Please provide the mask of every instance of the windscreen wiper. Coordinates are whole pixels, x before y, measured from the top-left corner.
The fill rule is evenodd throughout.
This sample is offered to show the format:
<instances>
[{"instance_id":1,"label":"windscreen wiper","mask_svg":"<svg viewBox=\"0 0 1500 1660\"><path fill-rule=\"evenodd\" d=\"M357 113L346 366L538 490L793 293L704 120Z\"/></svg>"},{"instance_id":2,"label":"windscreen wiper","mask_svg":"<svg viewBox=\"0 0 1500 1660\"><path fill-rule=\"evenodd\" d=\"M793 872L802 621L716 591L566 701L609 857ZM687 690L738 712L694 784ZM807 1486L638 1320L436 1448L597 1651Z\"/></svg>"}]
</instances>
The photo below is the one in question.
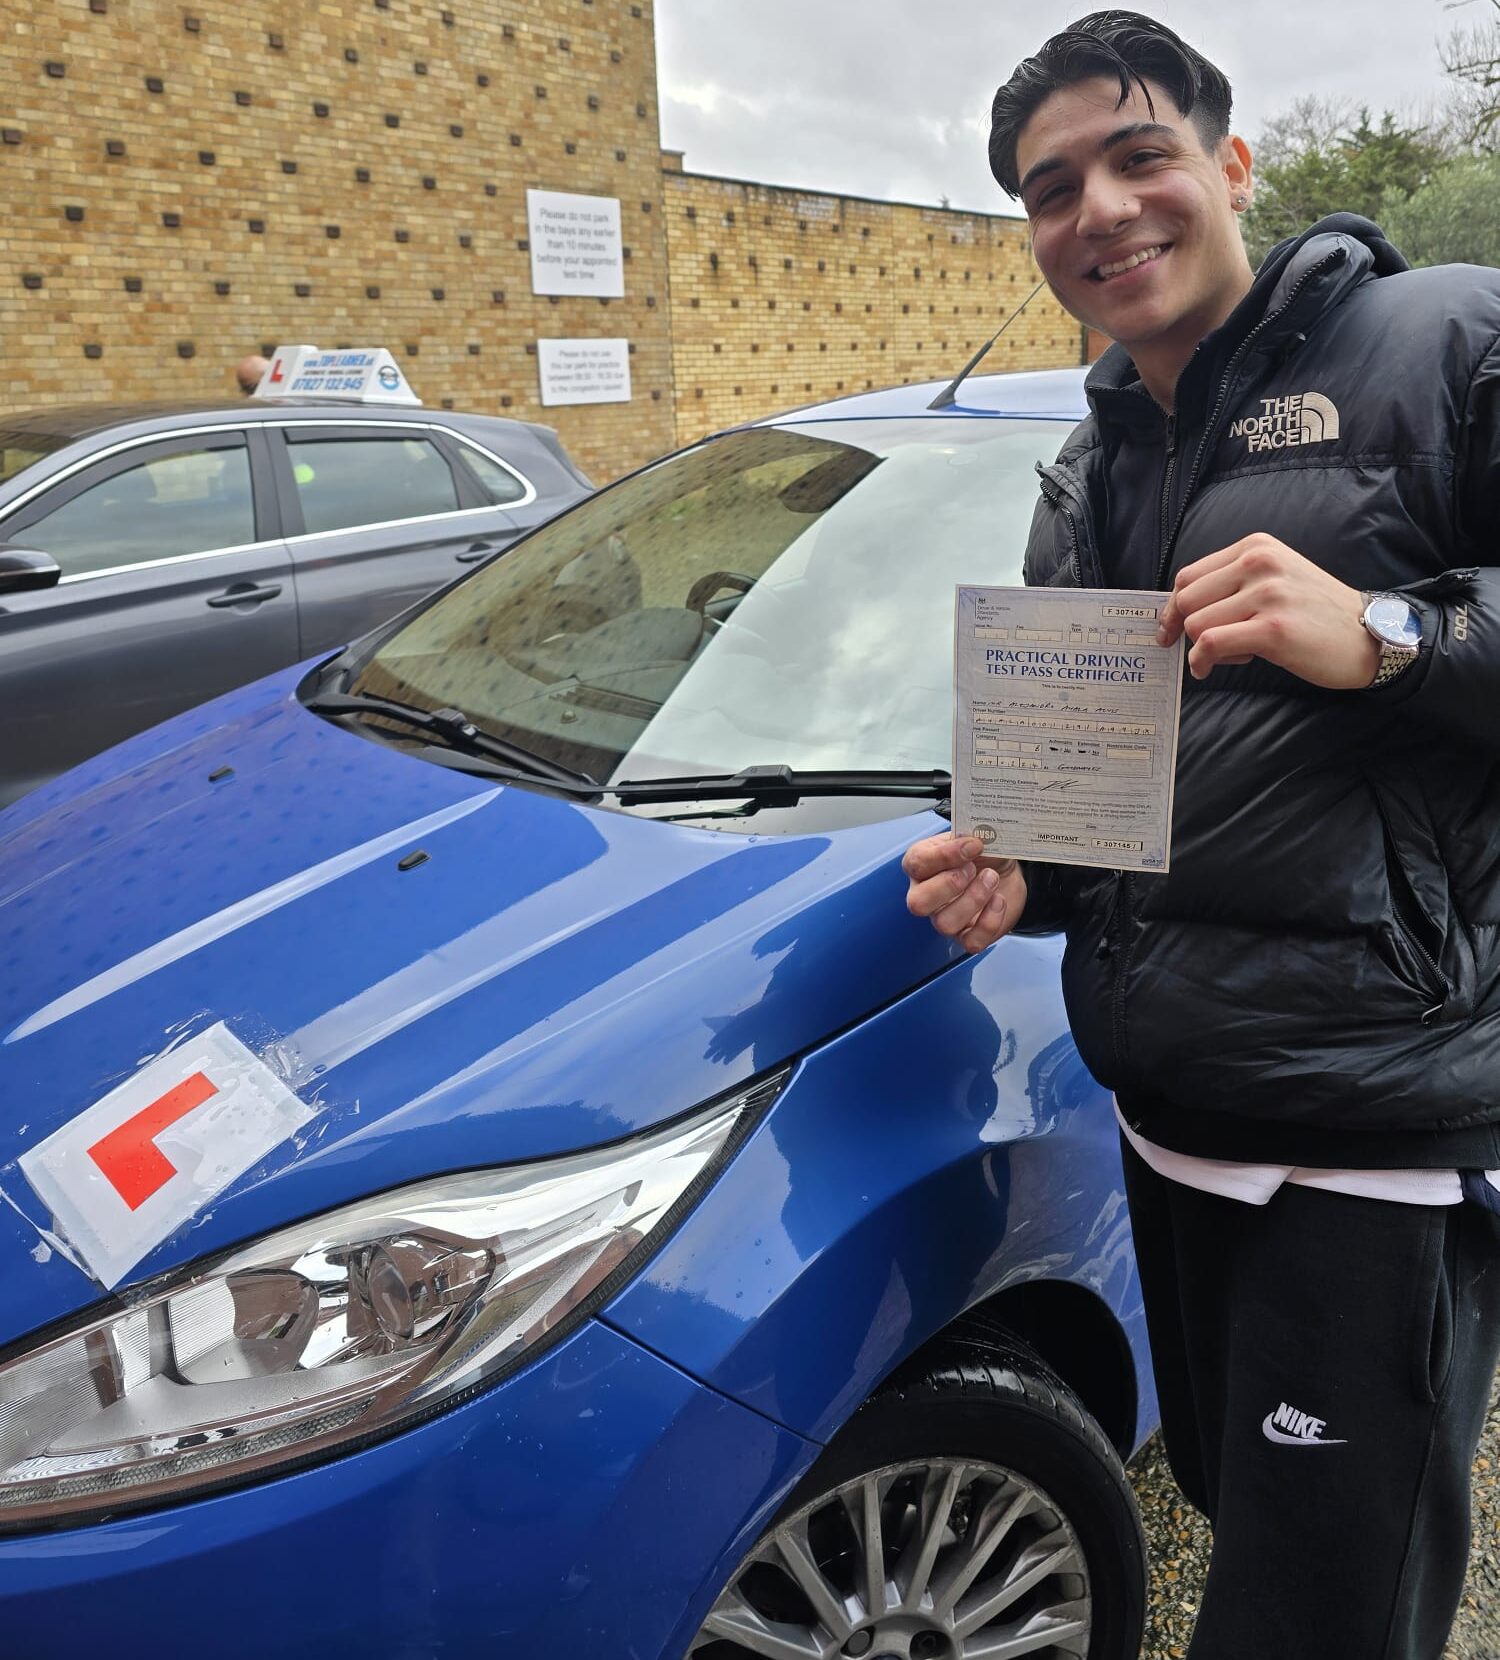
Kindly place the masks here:
<instances>
[{"instance_id":1,"label":"windscreen wiper","mask_svg":"<svg viewBox=\"0 0 1500 1660\"><path fill-rule=\"evenodd\" d=\"M951 777L947 771L854 770L802 771L783 765L750 766L735 772L618 781L607 785L484 731L459 710L448 708L431 711L370 694L321 693L306 700L305 708L330 717L371 716L408 725L442 746L488 760L508 763L517 777L545 782L572 794L612 797L627 805L718 800L752 800L763 806L794 806L803 798L849 796L906 797L946 801L951 793ZM508 776L502 767L492 775Z\"/></svg>"},{"instance_id":2,"label":"windscreen wiper","mask_svg":"<svg viewBox=\"0 0 1500 1660\"><path fill-rule=\"evenodd\" d=\"M449 707L431 711L371 694L327 692L306 699L304 706L315 713L331 717L368 716L403 724L423 733L434 745L506 763L518 777L545 782L580 793L598 795L603 788L592 778L483 730L458 709Z\"/></svg>"},{"instance_id":3,"label":"windscreen wiper","mask_svg":"<svg viewBox=\"0 0 1500 1660\"><path fill-rule=\"evenodd\" d=\"M804 771L780 765L745 767L739 772L617 781L602 788L628 805L687 801L752 799L762 804L790 806L809 796L874 796L946 800L951 792L951 775L945 771L864 770Z\"/></svg>"}]
</instances>

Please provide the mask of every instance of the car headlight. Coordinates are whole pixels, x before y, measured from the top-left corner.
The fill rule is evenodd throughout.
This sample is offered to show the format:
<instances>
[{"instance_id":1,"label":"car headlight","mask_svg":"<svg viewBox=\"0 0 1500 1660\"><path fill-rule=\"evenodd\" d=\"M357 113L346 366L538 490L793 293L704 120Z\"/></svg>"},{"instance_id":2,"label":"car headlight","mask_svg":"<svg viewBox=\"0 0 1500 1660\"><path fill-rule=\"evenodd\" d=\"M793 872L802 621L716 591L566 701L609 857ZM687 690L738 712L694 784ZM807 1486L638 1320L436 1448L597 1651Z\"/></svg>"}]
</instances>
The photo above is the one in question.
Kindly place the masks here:
<instances>
[{"instance_id":1,"label":"car headlight","mask_svg":"<svg viewBox=\"0 0 1500 1660\"><path fill-rule=\"evenodd\" d=\"M126 1308L82 1322L0 1365L0 1528L77 1521L338 1452L444 1409L501 1375L611 1294L668 1233L730 1145L780 1090L785 1071L660 1131L619 1144L539 1163L467 1173L399 1189L286 1228L226 1256L136 1289Z\"/></svg>"}]
</instances>

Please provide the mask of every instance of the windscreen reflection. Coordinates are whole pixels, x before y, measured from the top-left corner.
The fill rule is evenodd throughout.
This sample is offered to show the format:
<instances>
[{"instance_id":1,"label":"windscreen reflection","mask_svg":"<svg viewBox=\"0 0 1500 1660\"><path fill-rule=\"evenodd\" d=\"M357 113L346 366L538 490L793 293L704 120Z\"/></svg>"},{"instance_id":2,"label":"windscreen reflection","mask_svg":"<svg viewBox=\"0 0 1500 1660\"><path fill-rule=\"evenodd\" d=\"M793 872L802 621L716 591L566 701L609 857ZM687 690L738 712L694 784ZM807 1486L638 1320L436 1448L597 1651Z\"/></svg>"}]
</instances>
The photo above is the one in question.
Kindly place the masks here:
<instances>
[{"instance_id":1,"label":"windscreen reflection","mask_svg":"<svg viewBox=\"0 0 1500 1660\"><path fill-rule=\"evenodd\" d=\"M1034 464L1055 454L1063 428L1053 422L945 417L815 423L735 432L656 465L573 509L417 615L365 664L351 688L435 709L456 706L484 728L601 780L726 771L772 762L802 768L933 768L950 764L953 593L956 583L1019 583L1025 540L1037 494Z\"/></svg>"}]
</instances>

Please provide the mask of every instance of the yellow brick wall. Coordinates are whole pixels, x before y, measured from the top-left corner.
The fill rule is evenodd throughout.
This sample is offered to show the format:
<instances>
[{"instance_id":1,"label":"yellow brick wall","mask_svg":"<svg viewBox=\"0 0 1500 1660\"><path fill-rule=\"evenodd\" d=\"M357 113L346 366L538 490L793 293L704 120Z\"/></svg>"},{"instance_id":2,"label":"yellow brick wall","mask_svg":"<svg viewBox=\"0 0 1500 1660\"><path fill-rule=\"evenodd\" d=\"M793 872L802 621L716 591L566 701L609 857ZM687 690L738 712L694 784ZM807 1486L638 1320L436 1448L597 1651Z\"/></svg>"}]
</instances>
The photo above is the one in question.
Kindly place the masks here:
<instances>
[{"instance_id":1,"label":"yellow brick wall","mask_svg":"<svg viewBox=\"0 0 1500 1660\"><path fill-rule=\"evenodd\" d=\"M673 444L667 274L651 0L67 0L0 12L0 334L6 355L8 407L143 396L217 397L233 390L232 367L242 355L276 343L388 345L425 402L513 414L554 424L581 465L602 480ZM623 300L536 297L531 294L525 192L530 187L619 197L627 258ZM537 336L619 336L632 340L632 403L543 410L538 399Z\"/></svg>"},{"instance_id":2,"label":"yellow brick wall","mask_svg":"<svg viewBox=\"0 0 1500 1660\"><path fill-rule=\"evenodd\" d=\"M224 395L239 357L281 343L388 345L426 402L516 415L553 424L582 466L602 481L703 432L823 396L954 373L1036 281L1021 222L662 171L651 0L51 0L0 12L0 319L11 409L60 402ZM623 300L532 296L525 197L527 187L618 197L626 257ZM630 404L541 408L534 341L551 336L629 338L633 395ZM986 365L1028 367L1079 361L1079 330L1044 292L1007 334Z\"/></svg>"},{"instance_id":3,"label":"yellow brick wall","mask_svg":"<svg viewBox=\"0 0 1500 1660\"><path fill-rule=\"evenodd\" d=\"M1027 295L1038 279L1023 220L795 190L680 172L671 152L663 178L672 290L674 373L679 441L800 403L891 384L951 378ZM1080 328L1043 289L984 359L985 370L1077 365L1083 356Z\"/></svg>"}]
</instances>

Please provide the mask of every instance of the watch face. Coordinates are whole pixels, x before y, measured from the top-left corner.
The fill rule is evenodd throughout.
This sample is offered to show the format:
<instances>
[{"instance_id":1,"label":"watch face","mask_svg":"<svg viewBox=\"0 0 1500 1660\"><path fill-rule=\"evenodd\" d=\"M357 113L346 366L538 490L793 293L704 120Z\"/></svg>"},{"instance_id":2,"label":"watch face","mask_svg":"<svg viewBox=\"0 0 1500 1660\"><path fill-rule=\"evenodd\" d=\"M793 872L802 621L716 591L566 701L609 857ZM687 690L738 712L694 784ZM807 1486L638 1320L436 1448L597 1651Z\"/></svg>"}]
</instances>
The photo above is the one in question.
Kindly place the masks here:
<instances>
[{"instance_id":1,"label":"watch face","mask_svg":"<svg viewBox=\"0 0 1500 1660\"><path fill-rule=\"evenodd\" d=\"M1365 613L1365 620L1368 627L1378 638L1392 645L1414 647L1421 643L1421 622L1419 614L1403 599L1395 596L1377 596L1370 603Z\"/></svg>"}]
</instances>

